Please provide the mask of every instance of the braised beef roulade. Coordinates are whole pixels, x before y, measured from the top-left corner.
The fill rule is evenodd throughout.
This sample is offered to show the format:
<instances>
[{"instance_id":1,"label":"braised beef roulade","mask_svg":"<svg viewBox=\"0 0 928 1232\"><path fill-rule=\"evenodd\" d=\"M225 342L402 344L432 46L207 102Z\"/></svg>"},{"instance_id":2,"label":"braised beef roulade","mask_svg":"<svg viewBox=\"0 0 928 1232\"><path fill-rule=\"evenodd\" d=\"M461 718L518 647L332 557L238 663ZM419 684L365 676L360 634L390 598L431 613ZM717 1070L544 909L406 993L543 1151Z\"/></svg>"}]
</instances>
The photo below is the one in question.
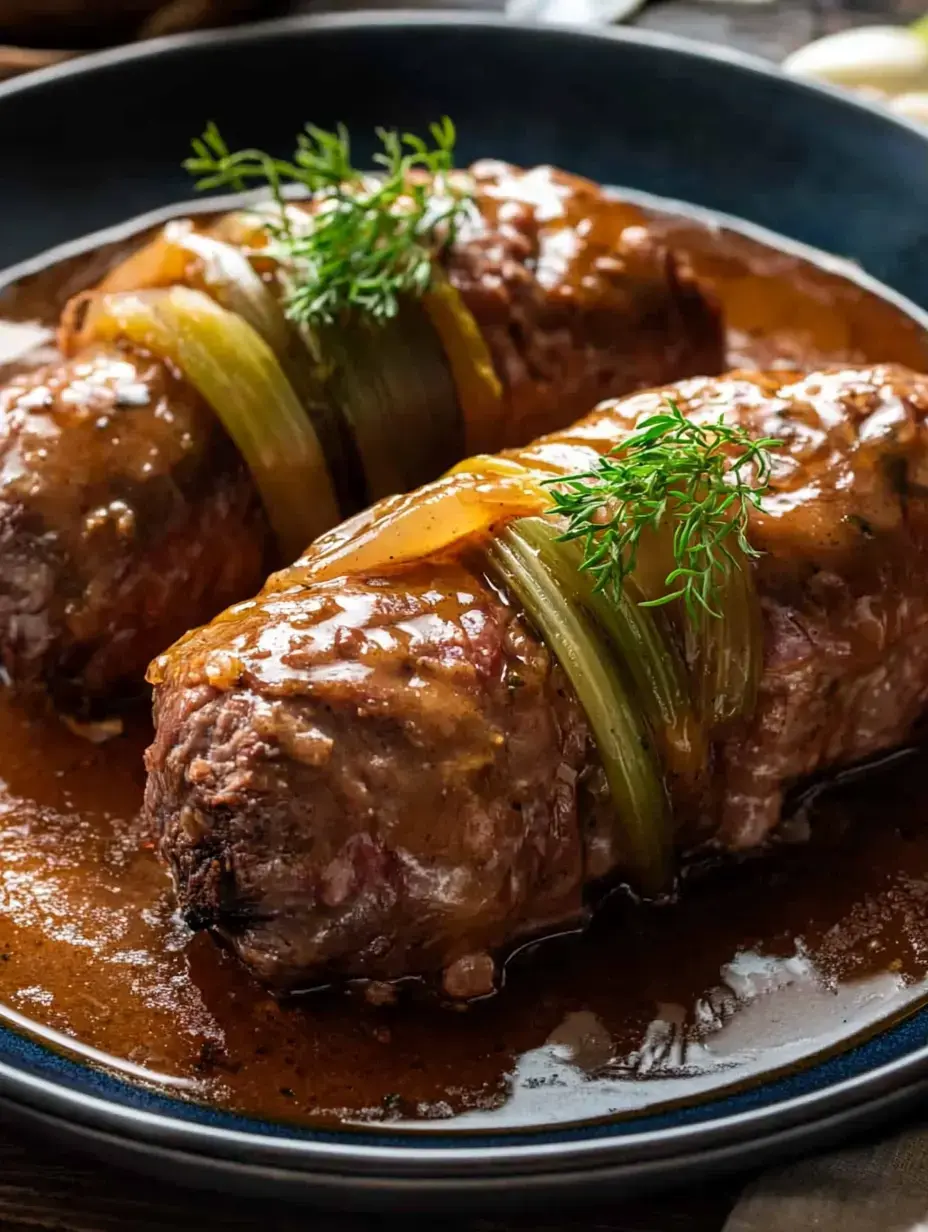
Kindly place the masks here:
<instances>
[{"instance_id":1,"label":"braised beef roulade","mask_svg":"<svg viewBox=\"0 0 928 1232\"><path fill-rule=\"evenodd\" d=\"M343 979L442 978L447 994L466 998L491 991L499 955L520 940L581 922L600 889L624 880L651 893L667 889L667 874L698 854L753 849L775 839L786 789L810 776L891 748L908 738L928 699L928 530L924 497L928 379L893 366L813 374L738 375L696 380L603 405L574 428L498 458L478 458L405 500L390 500L323 539L261 591L187 636L153 664L157 733L149 752L146 806L188 922L220 935L257 977L279 992ZM760 508L746 504L747 554L731 540L737 563L713 601L719 614L692 622L681 599L655 609L590 587L590 570L569 572L581 540L564 541L551 494L566 474L597 475L597 459L669 405L699 425L723 420L751 440L771 438L769 486ZM642 549L632 582L649 595L648 567L667 574L660 534Z\"/></svg>"},{"instance_id":2,"label":"braised beef roulade","mask_svg":"<svg viewBox=\"0 0 928 1232\"><path fill-rule=\"evenodd\" d=\"M66 711L92 710L138 690L148 659L185 630L258 587L268 568L297 556L312 536L379 497L423 483L469 452L525 442L538 432L564 426L600 397L723 367L723 337L718 313L680 257L650 236L640 212L585 181L543 167L523 172L495 162L473 168L474 208L441 258L440 285L379 332L357 320L327 328L316 354L280 310L268 250L255 247L263 215L236 213L209 224L178 222L110 273L96 291L70 305L62 324L62 363L13 381L0 394L0 657L7 679L21 692L48 690Z\"/></svg>"}]
</instances>

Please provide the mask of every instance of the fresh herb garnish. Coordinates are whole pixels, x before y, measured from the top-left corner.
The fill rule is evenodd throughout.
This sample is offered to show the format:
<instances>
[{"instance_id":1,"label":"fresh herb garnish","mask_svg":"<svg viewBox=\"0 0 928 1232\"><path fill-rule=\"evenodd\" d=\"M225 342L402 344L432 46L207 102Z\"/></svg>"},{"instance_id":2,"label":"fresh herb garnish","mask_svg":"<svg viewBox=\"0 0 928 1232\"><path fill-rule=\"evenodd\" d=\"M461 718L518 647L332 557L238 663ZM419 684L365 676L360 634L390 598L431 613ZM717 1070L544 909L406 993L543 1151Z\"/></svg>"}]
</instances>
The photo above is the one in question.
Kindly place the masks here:
<instances>
[{"instance_id":1,"label":"fresh herb garnish","mask_svg":"<svg viewBox=\"0 0 928 1232\"><path fill-rule=\"evenodd\" d=\"M596 591L605 590L618 603L626 580L636 569L643 533L673 524L672 548L675 567L666 575L667 594L643 601L643 606L660 606L682 598L689 616L696 622L703 614L718 618L719 589L731 570L742 566L732 549L732 539L744 559L760 556L746 538L749 508L759 508L769 480L771 464L767 450L783 444L775 438L752 439L743 429L725 424L722 418L711 424L696 424L685 417L671 397L666 399L666 409L643 420L638 430L588 472L550 480L553 511L567 519L563 540L584 539L584 558L581 568L594 575Z\"/></svg>"},{"instance_id":2,"label":"fresh herb garnish","mask_svg":"<svg viewBox=\"0 0 928 1232\"><path fill-rule=\"evenodd\" d=\"M430 127L431 143L413 134L381 129L376 133L384 149L373 156L379 171L365 174L352 166L348 131L341 125L333 133L309 124L298 136L292 160L281 160L255 148L231 152L214 123L192 145L195 154L183 163L202 189L229 187L239 192L257 183L267 185L278 208L265 225L271 242L263 252L279 262L284 275L286 312L296 322L313 326L334 324L345 312L356 311L377 322L396 316L402 296L422 296L431 286L436 255L453 241L473 197L461 178L451 176L456 133L448 117ZM284 185L299 184L317 199L315 212L297 215L285 205Z\"/></svg>"}]
</instances>

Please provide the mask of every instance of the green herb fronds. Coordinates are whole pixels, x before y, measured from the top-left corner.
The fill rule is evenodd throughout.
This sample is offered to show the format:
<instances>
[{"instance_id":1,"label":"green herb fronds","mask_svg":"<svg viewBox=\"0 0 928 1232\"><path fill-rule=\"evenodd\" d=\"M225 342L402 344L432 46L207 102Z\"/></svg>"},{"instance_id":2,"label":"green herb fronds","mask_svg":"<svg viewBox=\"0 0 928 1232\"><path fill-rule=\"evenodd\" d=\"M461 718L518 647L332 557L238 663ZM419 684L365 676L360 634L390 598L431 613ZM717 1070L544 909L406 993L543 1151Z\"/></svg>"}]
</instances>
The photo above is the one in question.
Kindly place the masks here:
<instances>
[{"instance_id":1,"label":"green herb fronds","mask_svg":"<svg viewBox=\"0 0 928 1232\"><path fill-rule=\"evenodd\" d=\"M671 397L666 399L666 409L643 420L636 431L589 472L544 481L552 488L552 511L568 519L562 540L584 539L584 558L581 568L594 575L596 591L605 590L618 603L626 579L635 572L643 534L671 525L674 568L666 575L667 594L644 601L642 606L660 606L681 598L693 622L705 615L719 618L718 591L731 570L742 566L743 559L760 556L747 539L749 508L759 508L769 482L771 463L768 450L783 444L775 438L752 439L743 429L725 424L722 417L710 424L696 424L685 417ZM735 544L741 553L740 561L732 549Z\"/></svg>"},{"instance_id":2,"label":"green herb fronds","mask_svg":"<svg viewBox=\"0 0 928 1232\"><path fill-rule=\"evenodd\" d=\"M264 253L279 262L284 275L286 312L297 323L313 326L333 324L347 312L357 312L378 323L396 316L403 296L421 297L431 286L436 256L453 241L471 206L472 193L460 177L452 176L456 132L448 117L429 127L431 142L412 134L378 128L382 151L373 156L378 171L366 174L352 166L349 134L343 125L330 132L308 124L299 135L291 160L281 160L255 148L231 152L214 123L192 144L194 153L184 164L201 190L228 187L239 192L256 185L267 185L278 208L266 223L270 242ZM316 209L305 214L286 207L284 186L298 184L316 199Z\"/></svg>"}]
</instances>

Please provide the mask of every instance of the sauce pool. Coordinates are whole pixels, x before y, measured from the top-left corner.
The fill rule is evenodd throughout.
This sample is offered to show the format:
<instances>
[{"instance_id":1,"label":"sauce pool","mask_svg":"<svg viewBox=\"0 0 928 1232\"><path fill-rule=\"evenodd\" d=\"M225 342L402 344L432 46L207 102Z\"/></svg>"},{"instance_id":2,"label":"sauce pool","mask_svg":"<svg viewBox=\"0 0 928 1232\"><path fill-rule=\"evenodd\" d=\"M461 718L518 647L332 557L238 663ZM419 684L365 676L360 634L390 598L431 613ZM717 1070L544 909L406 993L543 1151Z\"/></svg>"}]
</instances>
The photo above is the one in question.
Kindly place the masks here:
<instances>
[{"instance_id":1,"label":"sauce pool","mask_svg":"<svg viewBox=\"0 0 928 1232\"><path fill-rule=\"evenodd\" d=\"M503 995L456 1012L409 994L397 1006L375 1009L351 992L326 991L287 1005L276 1003L204 935L192 937L174 912L169 884L141 823L142 752L151 734L146 714L135 715L117 739L95 747L55 721L31 718L0 698L0 1020L135 1081L224 1108L284 1121L505 1127L633 1114L758 1079L841 1047L912 1011L928 997L928 799L916 756L893 760L867 778L827 792L806 810L814 841L692 877L678 905L640 908L617 894L586 933L529 946L510 958ZM742 236L675 215L652 213L651 221L715 288L727 313L731 367L779 367L896 361L928 371L928 338L895 307L836 274ZM103 272L99 253L29 277L0 296L0 365L44 336L23 334L23 321L48 322L67 296Z\"/></svg>"},{"instance_id":2,"label":"sauce pool","mask_svg":"<svg viewBox=\"0 0 928 1232\"><path fill-rule=\"evenodd\" d=\"M813 809L814 852L804 845L694 877L677 906L643 909L616 895L587 934L542 942L512 956L501 996L456 1012L409 994L397 1007L375 1009L350 992L321 992L285 1006L274 1001L203 934L192 938L174 913L169 887L138 817L142 786L141 753L150 732L141 719L107 745L92 746L54 722L31 719L4 703L0 707L0 1021L31 1029L53 1045L175 1094L276 1120L428 1122L454 1117L466 1125L514 1126L641 1111L747 1081L838 1047L913 1009L928 993L928 830L922 819L928 805L916 755L827 794Z\"/></svg>"}]
</instances>

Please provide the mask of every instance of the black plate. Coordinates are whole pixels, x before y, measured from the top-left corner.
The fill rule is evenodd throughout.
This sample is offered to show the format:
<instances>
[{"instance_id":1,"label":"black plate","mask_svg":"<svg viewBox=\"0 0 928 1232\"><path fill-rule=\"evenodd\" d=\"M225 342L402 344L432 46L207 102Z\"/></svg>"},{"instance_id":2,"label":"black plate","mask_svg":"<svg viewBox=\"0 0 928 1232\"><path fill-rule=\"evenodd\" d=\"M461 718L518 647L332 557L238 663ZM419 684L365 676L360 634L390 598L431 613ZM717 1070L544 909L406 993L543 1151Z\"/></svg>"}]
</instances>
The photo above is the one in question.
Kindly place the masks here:
<instances>
[{"instance_id":1,"label":"black plate","mask_svg":"<svg viewBox=\"0 0 928 1232\"><path fill-rule=\"evenodd\" d=\"M924 306L928 300L928 144L918 129L826 89L800 85L759 62L675 40L622 31L595 33L521 27L491 18L417 14L310 19L224 34L179 38L91 57L0 88L0 265L21 261L52 245L187 196L190 185L179 164L191 135L213 116L231 142L287 149L295 129L308 116L324 126L343 120L360 136L382 123L419 129L447 113L459 124L461 160L489 154L524 163L551 162L596 178L727 212L860 262L871 273ZM136 1088L5 1030L0 1033L0 1106L116 1159L206 1185L320 1198L355 1206L482 1204L584 1197L706 1175L708 1169L751 1164L844 1134L896 1112L928 1088L925 1017L920 1015L876 1040L767 1088L709 1102L694 1114L513 1134L312 1132L237 1120Z\"/></svg>"}]
</instances>

